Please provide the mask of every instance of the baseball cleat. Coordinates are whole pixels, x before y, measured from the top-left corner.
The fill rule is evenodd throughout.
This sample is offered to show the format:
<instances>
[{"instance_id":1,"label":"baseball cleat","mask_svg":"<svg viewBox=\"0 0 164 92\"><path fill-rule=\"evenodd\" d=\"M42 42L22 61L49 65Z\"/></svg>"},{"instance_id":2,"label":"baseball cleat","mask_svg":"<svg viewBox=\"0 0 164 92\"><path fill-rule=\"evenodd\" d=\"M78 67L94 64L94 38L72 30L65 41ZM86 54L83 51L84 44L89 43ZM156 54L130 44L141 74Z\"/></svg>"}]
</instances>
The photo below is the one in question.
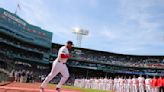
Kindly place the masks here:
<instances>
[{"instance_id":1,"label":"baseball cleat","mask_svg":"<svg viewBox=\"0 0 164 92\"><path fill-rule=\"evenodd\" d=\"M56 90L57 92L61 92L60 89L61 88L56 88Z\"/></svg>"}]
</instances>

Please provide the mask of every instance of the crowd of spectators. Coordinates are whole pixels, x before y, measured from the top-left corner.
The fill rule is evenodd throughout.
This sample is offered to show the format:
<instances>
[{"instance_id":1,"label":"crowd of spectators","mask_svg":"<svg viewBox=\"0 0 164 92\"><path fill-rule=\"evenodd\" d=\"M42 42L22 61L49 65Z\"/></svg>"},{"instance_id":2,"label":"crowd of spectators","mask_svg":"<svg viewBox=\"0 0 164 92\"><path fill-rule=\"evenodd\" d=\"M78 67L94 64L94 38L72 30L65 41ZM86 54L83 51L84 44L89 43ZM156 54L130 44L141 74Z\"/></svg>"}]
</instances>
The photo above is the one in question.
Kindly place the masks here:
<instances>
[{"instance_id":1,"label":"crowd of spectators","mask_svg":"<svg viewBox=\"0 0 164 92\"><path fill-rule=\"evenodd\" d=\"M149 56L138 56L122 55L109 53L100 51L88 50L78 49L74 48L71 52L72 59L74 59L82 61L86 61L100 63L108 64L113 65L127 66L132 67L138 67L155 68L163 68L164 66L164 57L160 57L154 56L155 57ZM58 48L52 48L52 53L56 55L57 55Z\"/></svg>"},{"instance_id":2,"label":"crowd of spectators","mask_svg":"<svg viewBox=\"0 0 164 92\"><path fill-rule=\"evenodd\" d=\"M150 69L152 68L147 69L133 68L122 67L112 66L100 64L93 64L82 62L74 61L70 61L72 62L68 62L68 66L79 67L90 69L97 70L104 70L111 73L115 73L128 74L134 74L139 75L137 74L148 75L154 75L163 74L164 76L164 70L162 69Z\"/></svg>"},{"instance_id":3,"label":"crowd of spectators","mask_svg":"<svg viewBox=\"0 0 164 92\"><path fill-rule=\"evenodd\" d=\"M17 50L11 47L4 45L5 46L1 45L0 48L0 53L4 54L8 56L13 56L14 57L26 59L31 60L39 60L37 61L42 60L42 56L40 54L32 53L31 53L27 51Z\"/></svg>"},{"instance_id":4,"label":"crowd of spectators","mask_svg":"<svg viewBox=\"0 0 164 92\"><path fill-rule=\"evenodd\" d=\"M41 69L37 67L35 67L30 64L22 62L23 63L18 63L18 61L15 61L10 59L11 62L15 62L14 63L8 64L7 63L9 59L5 58L7 59L2 58L5 60L1 61L0 59L0 72L2 72L10 76L7 77L8 80L18 82L24 83L35 82L40 82L41 80L42 79L38 76L46 75L48 74L49 68L43 69ZM12 65L13 67L10 66Z\"/></svg>"},{"instance_id":5,"label":"crowd of spectators","mask_svg":"<svg viewBox=\"0 0 164 92\"><path fill-rule=\"evenodd\" d=\"M40 53L47 53L49 50L44 49L33 45L32 44L28 44L24 42L19 41L19 40L7 37L3 35L0 35L0 41L6 42L5 43L13 46L17 46L18 47L26 50L33 51Z\"/></svg>"},{"instance_id":6,"label":"crowd of spectators","mask_svg":"<svg viewBox=\"0 0 164 92\"><path fill-rule=\"evenodd\" d=\"M148 67L163 68L164 66L164 60L159 58L155 58L154 60L154 58L146 57L145 58L139 57L123 56L106 54L94 52L88 53L84 51L85 52L81 54L83 55L77 55L77 57L75 53L75 56L74 54L75 58L78 58L85 61L97 62L109 64L118 65L124 66L137 67Z\"/></svg>"}]
</instances>

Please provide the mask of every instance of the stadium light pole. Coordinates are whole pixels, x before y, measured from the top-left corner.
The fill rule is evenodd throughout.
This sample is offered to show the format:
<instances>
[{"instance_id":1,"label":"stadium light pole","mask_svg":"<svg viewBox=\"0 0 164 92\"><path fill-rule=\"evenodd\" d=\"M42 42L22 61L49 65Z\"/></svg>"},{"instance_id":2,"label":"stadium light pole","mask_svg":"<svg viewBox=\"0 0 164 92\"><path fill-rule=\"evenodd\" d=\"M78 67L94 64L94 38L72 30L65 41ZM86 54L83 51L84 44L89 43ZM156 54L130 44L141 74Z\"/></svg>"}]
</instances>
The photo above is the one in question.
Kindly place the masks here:
<instances>
[{"instance_id":1,"label":"stadium light pole","mask_svg":"<svg viewBox=\"0 0 164 92\"><path fill-rule=\"evenodd\" d=\"M85 35L88 35L89 31L87 30L82 29L78 27L74 27L72 32L74 32L72 33L76 35L77 45L78 47L82 47L81 46L82 37Z\"/></svg>"}]
</instances>

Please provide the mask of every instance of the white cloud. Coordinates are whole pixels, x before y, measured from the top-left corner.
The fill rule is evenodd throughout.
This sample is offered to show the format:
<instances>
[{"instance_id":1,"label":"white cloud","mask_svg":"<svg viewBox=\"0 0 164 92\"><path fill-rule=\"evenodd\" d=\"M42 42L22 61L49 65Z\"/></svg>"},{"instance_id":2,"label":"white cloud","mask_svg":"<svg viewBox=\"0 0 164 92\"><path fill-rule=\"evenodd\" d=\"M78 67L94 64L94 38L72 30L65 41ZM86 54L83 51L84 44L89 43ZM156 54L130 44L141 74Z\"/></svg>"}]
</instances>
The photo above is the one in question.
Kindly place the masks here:
<instances>
[{"instance_id":1,"label":"white cloud","mask_svg":"<svg viewBox=\"0 0 164 92\"><path fill-rule=\"evenodd\" d=\"M38 25L45 26L46 24L46 22L48 22L51 16L50 16L49 12L46 8L44 2L41 0L34 0L31 4L31 1L23 0L25 1L20 2L22 6L22 12L23 18L24 16L26 20L33 24Z\"/></svg>"},{"instance_id":2,"label":"white cloud","mask_svg":"<svg viewBox=\"0 0 164 92\"><path fill-rule=\"evenodd\" d=\"M54 19L56 19L55 17L55 13L50 11L48 6L45 5L47 4L43 1L41 0L37 0L31 1L34 3L30 3L32 2L28 0L26 1L24 1L20 2L22 6L21 16L30 23L34 25L39 26L42 28L47 30L53 32L53 41L56 41L56 37L63 39L67 38L72 37L71 29L67 26L61 25L56 23L60 23L56 21L59 21ZM66 36L63 36L64 35Z\"/></svg>"},{"instance_id":3,"label":"white cloud","mask_svg":"<svg viewBox=\"0 0 164 92\"><path fill-rule=\"evenodd\" d=\"M109 29L105 28L101 30L103 31L100 32L100 35L102 35L106 37L110 40L113 40L119 37L117 33L115 33L114 29L113 31Z\"/></svg>"},{"instance_id":4,"label":"white cloud","mask_svg":"<svg viewBox=\"0 0 164 92\"><path fill-rule=\"evenodd\" d=\"M152 31L156 29L160 24L157 22L151 22L149 21L153 16L157 16L149 13L149 8L153 6L155 4L159 4L155 1L157 0L148 0L150 1L144 0L139 0L141 1L135 0L121 0L121 8L120 10L124 19L124 24L125 24L130 21L132 21L136 22L138 28L142 29L140 30L148 31Z\"/></svg>"}]
</instances>

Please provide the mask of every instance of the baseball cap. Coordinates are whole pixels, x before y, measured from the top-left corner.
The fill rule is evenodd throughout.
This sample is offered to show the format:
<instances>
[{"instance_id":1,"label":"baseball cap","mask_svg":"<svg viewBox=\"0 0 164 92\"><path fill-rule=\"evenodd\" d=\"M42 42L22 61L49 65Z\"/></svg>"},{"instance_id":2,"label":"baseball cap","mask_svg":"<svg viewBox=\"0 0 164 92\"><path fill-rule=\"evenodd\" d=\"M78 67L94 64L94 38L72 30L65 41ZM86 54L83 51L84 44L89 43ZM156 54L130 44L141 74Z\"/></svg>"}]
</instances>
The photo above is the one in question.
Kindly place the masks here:
<instances>
[{"instance_id":1,"label":"baseball cap","mask_svg":"<svg viewBox=\"0 0 164 92\"><path fill-rule=\"evenodd\" d=\"M72 41L67 41L67 45L68 44L74 45Z\"/></svg>"}]
</instances>

